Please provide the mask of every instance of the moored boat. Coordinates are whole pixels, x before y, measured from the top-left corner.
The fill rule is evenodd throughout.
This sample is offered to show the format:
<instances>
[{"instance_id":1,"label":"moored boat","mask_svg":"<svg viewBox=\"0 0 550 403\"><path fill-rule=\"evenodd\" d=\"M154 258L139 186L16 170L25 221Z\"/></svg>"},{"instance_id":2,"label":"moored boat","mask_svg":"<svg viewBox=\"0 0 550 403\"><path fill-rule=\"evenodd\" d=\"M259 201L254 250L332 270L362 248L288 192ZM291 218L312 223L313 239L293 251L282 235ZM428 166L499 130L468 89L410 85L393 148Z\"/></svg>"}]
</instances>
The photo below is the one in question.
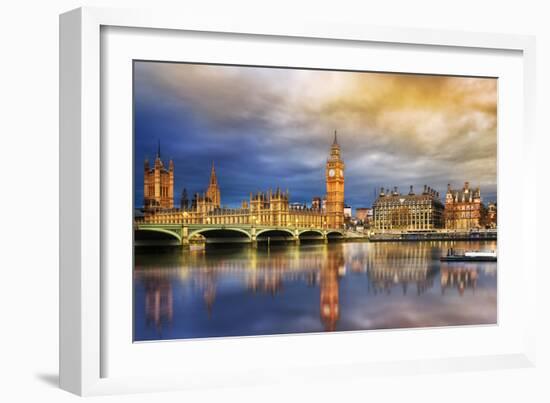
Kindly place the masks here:
<instances>
[{"instance_id":1,"label":"moored boat","mask_svg":"<svg viewBox=\"0 0 550 403\"><path fill-rule=\"evenodd\" d=\"M457 262L480 261L497 261L497 255L495 251L469 251L462 253L464 254L457 253L451 248L447 251L447 255L440 257L440 261L451 262Z\"/></svg>"}]
</instances>

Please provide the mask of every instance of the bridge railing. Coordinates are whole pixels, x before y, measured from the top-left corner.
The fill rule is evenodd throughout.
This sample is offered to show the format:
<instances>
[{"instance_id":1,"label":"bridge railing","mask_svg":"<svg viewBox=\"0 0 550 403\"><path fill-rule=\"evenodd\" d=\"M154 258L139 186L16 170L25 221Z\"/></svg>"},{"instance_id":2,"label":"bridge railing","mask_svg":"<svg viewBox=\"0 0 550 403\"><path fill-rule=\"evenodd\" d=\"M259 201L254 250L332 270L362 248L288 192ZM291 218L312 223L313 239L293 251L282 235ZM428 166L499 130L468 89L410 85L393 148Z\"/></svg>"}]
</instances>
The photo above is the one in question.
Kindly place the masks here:
<instances>
[{"instance_id":1,"label":"bridge railing","mask_svg":"<svg viewBox=\"0 0 550 403\"><path fill-rule=\"evenodd\" d=\"M241 228L246 229L256 228L256 231L269 230L282 230L286 231L291 230L300 230L300 232L308 231L308 230L320 232L338 232L342 234L345 232L343 229L313 226L309 225L305 226L288 225L288 226L283 225L253 224L226 224L204 223L182 223L160 222L155 222L144 220L140 217L136 217L134 221L134 226L155 227L163 227L186 226L192 229L202 228L221 229Z\"/></svg>"}]
</instances>

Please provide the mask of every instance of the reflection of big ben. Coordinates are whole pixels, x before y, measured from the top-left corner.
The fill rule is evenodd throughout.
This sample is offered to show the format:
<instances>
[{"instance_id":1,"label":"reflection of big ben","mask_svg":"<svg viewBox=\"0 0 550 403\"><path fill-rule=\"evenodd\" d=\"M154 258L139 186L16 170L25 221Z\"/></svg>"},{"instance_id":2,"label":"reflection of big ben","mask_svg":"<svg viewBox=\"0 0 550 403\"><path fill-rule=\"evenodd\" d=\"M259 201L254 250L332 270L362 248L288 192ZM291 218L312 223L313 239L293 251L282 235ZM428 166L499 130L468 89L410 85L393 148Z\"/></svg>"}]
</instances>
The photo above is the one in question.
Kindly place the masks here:
<instances>
[{"instance_id":1,"label":"reflection of big ben","mask_svg":"<svg viewBox=\"0 0 550 403\"><path fill-rule=\"evenodd\" d=\"M331 147L330 156L326 164L326 189L327 193L326 198L326 204L327 224L329 228L342 228L344 221L344 173L345 165L341 158L340 151L340 147L337 141L337 135L335 130L333 143Z\"/></svg>"},{"instance_id":2,"label":"reflection of big ben","mask_svg":"<svg viewBox=\"0 0 550 403\"><path fill-rule=\"evenodd\" d=\"M343 264L343 257L341 248L329 252L325 259L325 263L321 269L320 276L320 312L321 320L326 331L332 331L336 330L336 325L340 315L339 308L339 270Z\"/></svg>"}]
</instances>

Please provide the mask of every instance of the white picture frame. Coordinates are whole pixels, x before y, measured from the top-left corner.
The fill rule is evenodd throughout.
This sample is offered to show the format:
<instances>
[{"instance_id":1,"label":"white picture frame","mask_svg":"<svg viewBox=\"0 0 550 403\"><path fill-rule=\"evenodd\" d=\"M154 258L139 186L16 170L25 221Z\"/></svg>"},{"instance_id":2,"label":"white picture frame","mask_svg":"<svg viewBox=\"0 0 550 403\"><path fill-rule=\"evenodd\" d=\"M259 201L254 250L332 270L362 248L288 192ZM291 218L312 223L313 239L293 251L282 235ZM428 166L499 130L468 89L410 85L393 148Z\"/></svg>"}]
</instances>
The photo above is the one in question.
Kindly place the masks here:
<instances>
[{"instance_id":1,"label":"white picture frame","mask_svg":"<svg viewBox=\"0 0 550 403\"><path fill-rule=\"evenodd\" d=\"M499 268L508 261L521 267L521 301L507 331L504 322L499 321L500 326L483 329L484 337L498 337L506 340L493 351L483 351L483 345L469 355L458 349L446 354L444 348L433 354L410 355L402 359L366 360L362 358L316 360L307 350L310 345L334 350L343 343L360 343L364 334L360 332L341 333L320 339L314 335L234 339L220 341L163 343L162 352L154 352L166 369L158 374L132 373L121 365L117 371L108 370L106 364L112 355L131 362L131 357L117 354L123 348L110 339L105 327L116 333L113 322L107 319L115 302L108 298L109 291L104 282L109 277L105 271L107 255L112 252L104 237L105 211L111 189L107 182L110 147L116 146L101 134L108 130L102 95L109 92L109 82L102 81L102 59L104 43L101 32L110 27L153 30L157 32L192 32L195 37L217 32L217 40L241 35L258 41L284 39L307 45L312 40L329 41L332 47L370 43L385 46L417 47L419 52L431 49L466 50L481 55L493 52L514 52L514 67L510 71L513 79L522 82L517 88L522 108L516 111L520 117L509 125L519 129L515 137L502 139L499 132L499 198L507 195L505 183L515 181L532 196L535 189L534 141L535 43L532 36L372 27L308 21L299 24L283 21L215 20L148 10L121 10L97 8L81 8L61 15L60 20L60 384L63 389L82 395L122 393L230 385L246 385L267 382L292 382L298 374L301 379L331 379L384 373L392 374L532 366L535 361L535 317L535 285L526 278L536 277L535 253L527 253L527 233L534 233L535 213L525 202L516 207L517 216L512 217L505 200L499 200L499 247L508 245L502 227L523 239L522 246L512 250L499 250ZM212 350L230 360L237 358L228 349L238 349L245 359L230 370L222 365L206 379L200 376L209 369L196 357ZM268 350L276 352L287 344L304 354L286 362L273 357L274 369L266 368L263 374L249 369L263 364L255 361L258 353ZM474 330L468 328L449 331L442 329L419 330L409 336L433 342L455 340L471 340ZM377 340L388 348L393 341L408 337L404 332L370 332L369 340ZM523 158L515 160L513 169L507 168L514 146ZM500 288L507 285L505 277L499 287L499 300L509 298ZM202 368L194 374L185 372L192 364ZM437 73L438 68L432 55L432 70L424 72ZM138 359L149 360L151 356L145 353ZM328 378L326 368L335 370ZM171 363L166 354L177 357ZM127 354L143 354L128 350ZM505 306L511 306L513 301L508 300Z\"/></svg>"}]
</instances>

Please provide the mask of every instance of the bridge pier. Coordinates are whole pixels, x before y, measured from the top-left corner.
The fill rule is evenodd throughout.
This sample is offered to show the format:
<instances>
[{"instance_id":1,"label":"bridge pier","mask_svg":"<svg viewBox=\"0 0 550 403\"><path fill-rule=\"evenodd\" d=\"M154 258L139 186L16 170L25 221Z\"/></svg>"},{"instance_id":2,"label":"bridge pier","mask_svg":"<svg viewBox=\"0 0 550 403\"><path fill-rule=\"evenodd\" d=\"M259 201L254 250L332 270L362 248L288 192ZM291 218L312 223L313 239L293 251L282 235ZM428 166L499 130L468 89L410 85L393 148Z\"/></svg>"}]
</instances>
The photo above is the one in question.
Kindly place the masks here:
<instances>
[{"instance_id":1,"label":"bridge pier","mask_svg":"<svg viewBox=\"0 0 550 403\"><path fill-rule=\"evenodd\" d=\"M189 231L188 226L184 226L182 227L181 236L181 244L182 248L186 248L186 249L190 247L189 236Z\"/></svg>"},{"instance_id":2,"label":"bridge pier","mask_svg":"<svg viewBox=\"0 0 550 403\"><path fill-rule=\"evenodd\" d=\"M256 230L256 226L254 225L252 225L251 229L250 238L251 240L251 244L253 248L257 248L258 244L257 246Z\"/></svg>"},{"instance_id":3,"label":"bridge pier","mask_svg":"<svg viewBox=\"0 0 550 403\"><path fill-rule=\"evenodd\" d=\"M294 241L296 245L300 245L300 233L298 228L297 227L294 231Z\"/></svg>"}]
</instances>

